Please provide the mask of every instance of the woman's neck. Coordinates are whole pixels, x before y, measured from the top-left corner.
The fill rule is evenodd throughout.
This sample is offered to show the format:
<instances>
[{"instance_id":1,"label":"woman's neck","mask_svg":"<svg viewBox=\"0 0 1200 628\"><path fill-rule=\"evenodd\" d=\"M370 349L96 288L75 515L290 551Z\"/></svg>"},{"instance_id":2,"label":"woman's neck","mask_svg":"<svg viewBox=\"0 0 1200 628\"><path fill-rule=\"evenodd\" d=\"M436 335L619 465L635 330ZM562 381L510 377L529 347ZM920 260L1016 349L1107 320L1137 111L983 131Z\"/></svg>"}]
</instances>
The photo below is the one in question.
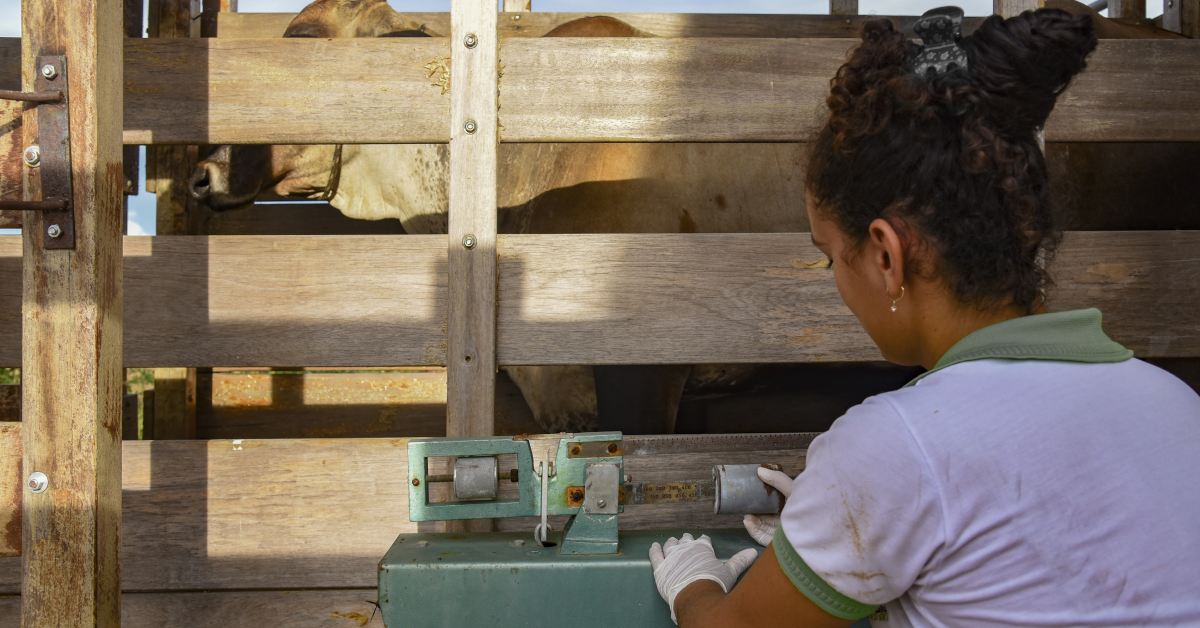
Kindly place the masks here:
<instances>
[{"instance_id":1,"label":"woman's neck","mask_svg":"<svg viewBox=\"0 0 1200 628\"><path fill-rule=\"evenodd\" d=\"M917 322L920 354L918 363L926 369L932 369L943 356L956 344L964 338L978 330L992 325L1024 316L1026 312L1022 309L1012 306L982 310L973 306L950 301L942 303L940 307L929 308Z\"/></svg>"}]
</instances>

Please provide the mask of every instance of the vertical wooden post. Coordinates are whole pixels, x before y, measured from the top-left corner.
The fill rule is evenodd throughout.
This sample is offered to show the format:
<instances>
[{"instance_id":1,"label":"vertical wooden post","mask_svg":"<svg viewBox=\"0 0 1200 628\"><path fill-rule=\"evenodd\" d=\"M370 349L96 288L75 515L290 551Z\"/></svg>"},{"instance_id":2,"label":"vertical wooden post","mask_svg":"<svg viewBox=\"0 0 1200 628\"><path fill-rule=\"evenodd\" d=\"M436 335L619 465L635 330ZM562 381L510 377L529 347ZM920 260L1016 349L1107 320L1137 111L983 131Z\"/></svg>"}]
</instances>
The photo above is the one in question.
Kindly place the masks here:
<instances>
[{"instance_id":1,"label":"vertical wooden post","mask_svg":"<svg viewBox=\"0 0 1200 628\"><path fill-rule=\"evenodd\" d=\"M194 439L196 432L196 396L197 370L193 368L154 368L154 410L153 414L154 426L152 432L155 439Z\"/></svg>"},{"instance_id":2,"label":"vertical wooden post","mask_svg":"<svg viewBox=\"0 0 1200 628\"><path fill-rule=\"evenodd\" d=\"M1015 16L1027 10L1035 10L1040 8L1044 8L1044 0L993 0L993 13L1006 18Z\"/></svg>"},{"instance_id":3,"label":"vertical wooden post","mask_svg":"<svg viewBox=\"0 0 1200 628\"><path fill-rule=\"evenodd\" d=\"M452 0L451 55L450 177L448 246L449 280L447 437L493 436L496 362L496 273L498 101L498 59L497 14L495 0ZM491 531L491 520L447 523L447 531Z\"/></svg>"},{"instance_id":4,"label":"vertical wooden post","mask_svg":"<svg viewBox=\"0 0 1200 628\"><path fill-rule=\"evenodd\" d=\"M1145 0L1109 0L1108 5L1108 18L1144 18L1146 15L1146 7Z\"/></svg>"},{"instance_id":5,"label":"vertical wooden post","mask_svg":"<svg viewBox=\"0 0 1200 628\"><path fill-rule=\"evenodd\" d=\"M503 12L532 12L531 4L531 0L503 0Z\"/></svg>"},{"instance_id":6,"label":"vertical wooden post","mask_svg":"<svg viewBox=\"0 0 1200 628\"><path fill-rule=\"evenodd\" d=\"M26 628L73 626L119 626L120 616L122 328L122 104L123 60L122 3L61 0L23 0L22 69L24 90L32 89L39 72L36 62L38 55L65 55L69 90L70 165L75 219L75 249L46 250L41 220L28 219L23 235L23 299L22 408L23 474L42 473L49 479L44 493L23 489L21 624ZM38 107L29 107L23 119L27 138L37 137ZM41 196L31 183L28 196Z\"/></svg>"},{"instance_id":7,"label":"vertical wooden post","mask_svg":"<svg viewBox=\"0 0 1200 628\"><path fill-rule=\"evenodd\" d=\"M1200 0L1164 0L1163 28L1193 38L1200 37Z\"/></svg>"},{"instance_id":8,"label":"vertical wooden post","mask_svg":"<svg viewBox=\"0 0 1200 628\"><path fill-rule=\"evenodd\" d=\"M495 4L486 0L452 0L452 63L449 222L449 271L448 414L447 437L488 436L494 433L496 257L497 105L498 63L497 15Z\"/></svg>"},{"instance_id":9,"label":"vertical wooden post","mask_svg":"<svg viewBox=\"0 0 1200 628\"><path fill-rule=\"evenodd\" d=\"M835 15L858 15L859 11L858 4L858 0L830 0L830 14Z\"/></svg>"}]
</instances>

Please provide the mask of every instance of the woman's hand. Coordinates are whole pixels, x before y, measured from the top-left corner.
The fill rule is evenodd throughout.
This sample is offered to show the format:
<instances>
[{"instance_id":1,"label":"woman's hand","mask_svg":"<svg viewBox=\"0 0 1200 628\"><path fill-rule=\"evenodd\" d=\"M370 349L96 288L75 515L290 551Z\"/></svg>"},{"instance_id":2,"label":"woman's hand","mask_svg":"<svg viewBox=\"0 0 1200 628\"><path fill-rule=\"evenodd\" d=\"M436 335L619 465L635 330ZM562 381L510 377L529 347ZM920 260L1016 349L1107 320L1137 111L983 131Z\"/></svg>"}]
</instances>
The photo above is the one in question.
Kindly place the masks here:
<instances>
[{"instance_id":1,"label":"woman's hand","mask_svg":"<svg viewBox=\"0 0 1200 628\"><path fill-rule=\"evenodd\" d=\"M775 531L779 523L780 515L767 515L759 516L747 513L744 517L744 525L753 539L764 547L770 544ZM786 498L790 497L794 480L785 473L760 467L757 472L762 481L779 491Z\"/></svg>"},{"instance_id":2,"label":"woman's hand","mask_svg":"<svg viewBox=\"0 0 1200 628\"><path fill-rule=\"evenodd\" d=\"M700 580L713 580L727 593L735 586L739 576L757 559L758 553L755 549L742 550L725 562L718 559L707 534L695 539L689 534L685 534L679 539L671 538L661 547L657 542L651 546L649 555L654 577L658 590L671 609L673 621L677 621L674 608L675 597L688 585Z\"/></svg>"}]
</instances>

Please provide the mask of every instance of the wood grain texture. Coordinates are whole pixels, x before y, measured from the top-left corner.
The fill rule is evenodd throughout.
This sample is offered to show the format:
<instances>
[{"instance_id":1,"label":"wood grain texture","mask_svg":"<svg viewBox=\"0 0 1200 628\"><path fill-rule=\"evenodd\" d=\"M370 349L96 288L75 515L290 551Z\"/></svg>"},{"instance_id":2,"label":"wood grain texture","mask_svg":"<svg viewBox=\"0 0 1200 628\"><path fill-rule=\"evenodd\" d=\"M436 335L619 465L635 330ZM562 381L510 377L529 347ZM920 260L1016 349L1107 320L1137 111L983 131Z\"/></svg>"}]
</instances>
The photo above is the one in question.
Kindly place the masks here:
<instances>
[{"instance_id":1,"label":"wood grain texture","mask_svg":"<svg viewBox=\"0 0 1200 628\"><path fill-rule=\"evenodd\" d=\"M1162 24L1163 28L1183 35L1192 38L1200 37L1200 0L1174 0L1164 7L1164 12L1162 16Z\"/></svg>"},{"instance_id":2,"label":"wood grain texture","mask_svg":"<svg viewBox=\"0 0 1200 628\"><path fill-rule=\"evenodd\" d=\"M661 37L694 37L801 38L857 38L862 22L871 19L889 19L908 34L917 16L832 15L760 14L620 13L606 12L599 14L623 21L639 29ZM231 13L219 15L219 36L223 38L262 38L281 37L296 13ZM513 13L501 13L498 18L498 34L503 39L518 37L532 38L541 37L558 26L580 18L599 15L595 13L538 12L520 14L519 20ZM426 25L435 32L448 33L450 24L449 13L404 12L406 16ZM964 31L971 32L983 19L967 17L964 21Z\"/></svg>"},{"instance_id":3,"label":"wood grain texture","mask_svg":"<svg viewBox=\"0 0 1200 628\"><path fill-rule=\"evenodd\" d=\"M334 588L376 586L376 564L400 533L432 530L436 522L417 524L407 521L407 439L317 439L309 440L125 441L122 588L130 591ZM711 479L711 467L716 463L777 462L793 473L803 467L802 451L778 451L757 453L681 454L626 457L626 472L638 481ZM650 506L629 506L620 519L623 530L668 527L735 527L741 517L714 516L709 503L677 510ZM0 594L16 593L22 576L18 559L0 559Z\"/></svg>"},{"instance_id":4,"label":"wood grain texture","mask_svg":"<svg viewBox=\"0 0 1200 628\"><path fill-rule=\"evenodd\" d=\"M498 350L500 364L547 364L854 361L879 359L875 349L841 301L826 269L803 267L823 259L804 234L608 235L503 236L499 237ZM367 236L216 237L126 238L126 366L273 366L283 364L320 364L331 366L439 365L445 363L445 241L440 235L381 239ZM1200 311L1200 292L1179 287L1195 281L1200 255L1197 231L1070 233L1051 268L1056 279L1051 308L1102 307L1114 338L1146 357L1200 357L1193 312ZM0 366L19 364L20 293L8 281L0 284ZM0 273L16 272L20 248L15 236L0 237ZM378 273L379 259L400 260ZM1170 343L1150 341L1174 334Z\"/></svg>"},{"instance_id":5,"label":"wood grain texture","mask_svg":"<svg viewBox=\"0 0 1200 628\"><path fill-rule=\"evenodd\" d=\"M501 97L502 141L803 141L808 136L828 90L828 80L842 62L849 44L843 40L702 40L622 39L602 40L553 38L536 40L514 40L505 44L503 58L505 69ZM1047 141L1190 141L1200 139L1200 112L1193 105L1200 97L1200 85L1192 79L1200 69L1200 42L1183 40L1104 41L1089 62L1089 67L1063 96L1046 126Z\"/></svg>"},{"instance_id":6,"label":"wood grain texture","mask_svg":"<svg viewBox=\"0 0 1200 628\"><path fill-rule=\"evenodd\" d=\"M21 39L17 37L0 37L0 89L15 90L21 90Z\"/></svg>"},{"instance_id":7,"label":"wood grain texture","mask_svg":"<svg viewBox=\"0 0 1200 628\"><path fill-rule=\"evenodd\" d=\"M1017 15L1026 10L1035 10L1045 6L1044 0L993 0L993 14L1002 16L1007 18Z\"/></svg>"},{"instance_id":8,"label":"wood grain texture","mask_svg":"<svg viewBox=\"0 0 1200 628\"><path fill-rule=\"evenodd\" d=\"M1109 0L1108 7L1108 17L1113 18L1146 18L1146 0Z\"/></svg>"},{"instance_id":9,"label":"wood grain texture","mask_svg":"<svg viewBox=\"0 0 1200 628\"><path fill-rule=\"evenodd\" d=\"M19 384L0 384L0 422L16 422L21 420L21 388Z\"/></svg>"},{"instance_id":10,"label":"wood grain texture","mask_svg":"<svg viewBox=\"0 0 1200 628\"><path fill-rule=\"evenodd\" d=\"M22 201L23 187L22 179L24 167L22 153L24 149L23 114L26 104L15 101L0 100L0 200L11 201ZM21 212L13 210L0 210L0 227L21 226Z\"/></svg>"},{"instance_id":11,"label":"wood grain texture","mask_svg":"<svg viewBox=\"0 0 1200 628\"><path fill-rule=\"evenodd\" d=\"M21 424L7 420L0 421L0 557L20 557L22 548L22 501L24 486L24 477L22 473L22 445Z\"/></svg>"},{"instance_id":12,"label":"wood grain texture","mask_svg":"<svg viewBox=\"0 0 1200 628\"><path fill-rule=\"evenodd\" d=\"M830 0L830 15L857 15L859 10L858 0Z\"/></svg>"},{"instance_id":13,"label":"wood grain texture","mask_svg":"<svg viewBox=\"0 0 1200 628\"><path fill-rule=\"evenodd\" d=\"M383 239L371 236L167 236L126 238L125 367L328 365L339 366L440 365L445 361L446 279L445 236L411 236ZM8 325L19 320L19 294L8 281L0 284L0 364L17 366L20 348L19 326ZM18 272L20 243L15 236L0 237L0 269L4 273Z\"/></svg>"},{"instance_id":14,"label":"wood grain texture","mask_svg":"<svg viewBox=\"0 0 1200 628\"><path fill-rule=\"evenodd\" d=\"M450 173L448 242L449 288L447 374L447 437L488 436L494 434L494 394L496 366L496 279L498 100L499 43L496 34L497 15L494 2L483 0L456 0L452 5L452 78L450 116ZM466 45L467 36L477 38L475 45Z\"/></svg>"},{"instance_id":15,"label":"wood grain texture","mask_svg":"<svg viewBox=\"0 0 1200 628\"><path fill-rule=\"evenodd\" d=\"M125 142L129 144L328 143L446 142L448 135L449 98L426 77L426 63L449 56L448 41L443 38L387 38L330 40L302 39L248 40L202 39L186 40L128 40L126 58Z\"/></svg>"},{"instance_id":16,"label":"wood grain texture","mask_svg":"<svg viewBox=\"0 0 1200 628\"><path fill-rule=\"evenodd\" d=\"M21 618L24 628L60 626L118 626L120 615L121 464L122 344L122 239L124 177L121 147L123 7L120 2L81 3L64 0L32 0L22 4L23 89L33 89L38 55L65 55L69 85L70 163L73 196L75 249L50 251L43 248L44 227L39 216L24 228L22 273L6 273L4 277L23 277L22 431L23 473L44 472L50 480L45 493L23 493ZM37 111L30 107L23 118L26 138L36 137ZM40 186L33 179L25 192L29 199L41 198Z\"/></svg>"},{"instance_id":17,"label":"wood grain texture","mask_svg":"<svg viewBox=\"0 0 1200 628\"><path fill-rule=\"evenodd\" d=\"M192 439L196 437L196 425L197 395L196 382L197 374L195 368L156 368L153 373L155 389L152 433L159 439Z\"/></svg>"},{"instance_id":18,"label":"wood grain texture","mask_svg":"<svg viewBox=\"0 0 1200 628\"><path fill-rule=\"evenodd\" d=\"M289 591L225 591L142 593L123 593L121 625L126 628L210 628L214 626L225 628L256 628L280 626L291 628L356 628L360 626L379 628L384 624L381 616L368 601L379 597L376 588ZM0 597L0 628L20 628L19 606L20 597Z\"/></svg>"}]
</instances>

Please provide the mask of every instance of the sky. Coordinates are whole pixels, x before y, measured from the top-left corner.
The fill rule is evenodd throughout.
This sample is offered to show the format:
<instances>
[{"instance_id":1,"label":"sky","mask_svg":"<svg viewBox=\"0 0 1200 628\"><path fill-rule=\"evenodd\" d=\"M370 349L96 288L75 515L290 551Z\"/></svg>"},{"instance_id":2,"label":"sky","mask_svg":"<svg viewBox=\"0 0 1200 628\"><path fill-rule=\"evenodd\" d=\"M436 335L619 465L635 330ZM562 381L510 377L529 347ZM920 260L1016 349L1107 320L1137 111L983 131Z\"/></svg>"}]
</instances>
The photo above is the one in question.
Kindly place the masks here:
<instances>
[{"instance_id":1,"label":"sky","mask_svg":"<svg viewBox=\"0 0 1200 628\"><path fill-rule=\"evenodd\" d=\"M819 14L828 12L828 0L740 0L735 4L713 0L532 0L534 10L553 12L618 12L766 13ZM129 235L153 235L155 231L155 198L144 191L144 169L139 187L141 194L130 198ZM948 0L859 0L860 13L883 15L918 15ZM307 4L307 0L239 0L239 10L243 12L298 12ZM20 37L20 0L0 0L0 37ZM450 0L391 0L391 5L398 11L427 12L450 11ZM956 0L968 15L981 16L991 14L993 0ZM1163 12L1161 3L1150 0L1146 3L1148 16L1155 17ZM12 234L18 231L0 229L0 234ZM140 163L145 164L144 152Z\"/></svg>"}]
</instances>

